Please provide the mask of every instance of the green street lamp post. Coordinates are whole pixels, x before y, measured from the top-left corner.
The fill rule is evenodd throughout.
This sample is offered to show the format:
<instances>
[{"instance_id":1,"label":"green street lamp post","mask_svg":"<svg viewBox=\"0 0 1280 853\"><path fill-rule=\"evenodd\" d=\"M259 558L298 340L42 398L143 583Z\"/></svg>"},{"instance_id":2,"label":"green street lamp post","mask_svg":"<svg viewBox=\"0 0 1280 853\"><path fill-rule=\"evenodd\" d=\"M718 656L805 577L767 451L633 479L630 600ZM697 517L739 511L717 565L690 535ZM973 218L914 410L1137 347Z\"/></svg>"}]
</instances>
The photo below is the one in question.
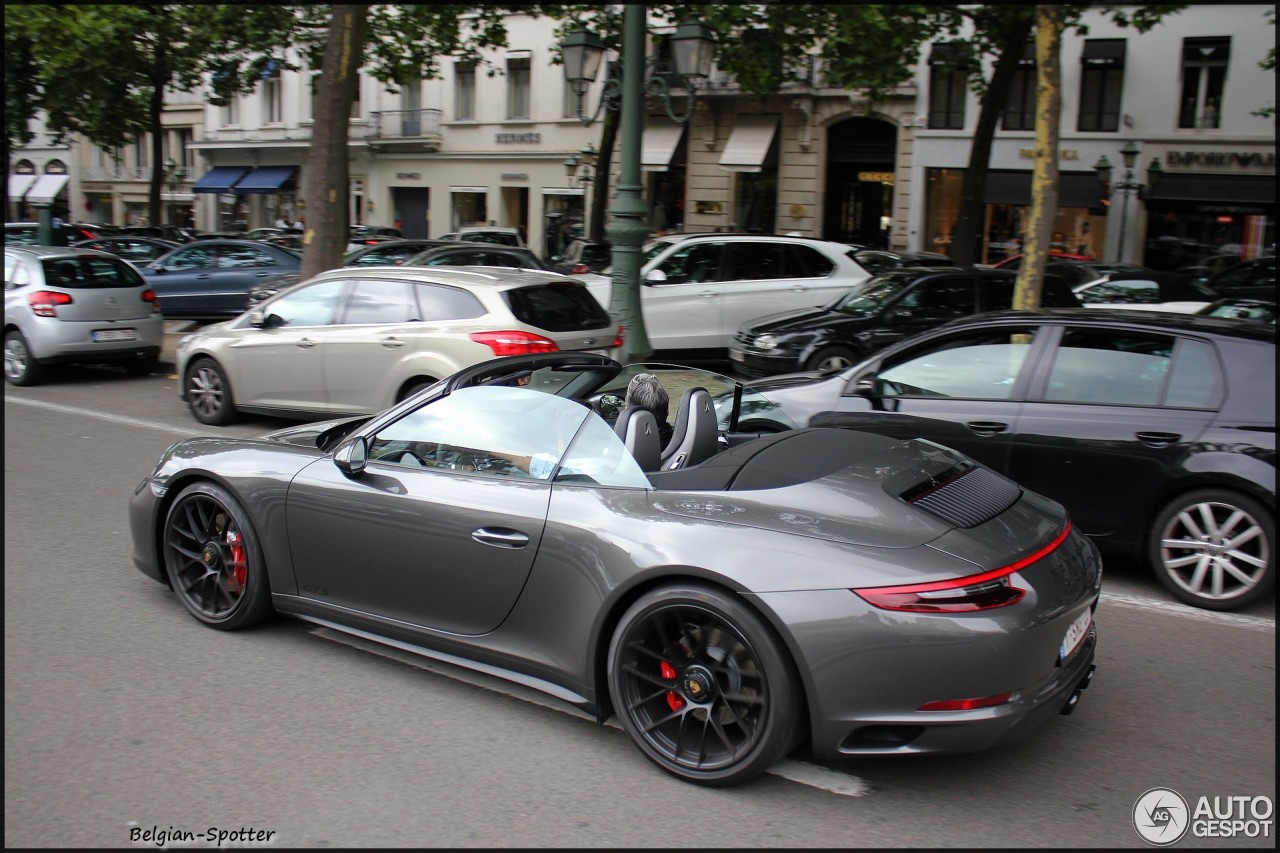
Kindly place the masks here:
<instances>
[{"instance_id":1,"label":"green street lamp post","mask_svg":"<svg viewBox=\"0 0 1280 853\"><path fill-rule=\"evenodd\" d=\"M1163 173L1159 159L1154 159L1148 168L1148 184L1137 183L1134 168L1139 149L1132 140L1128 140L1121 150L1125 171L1122 181L1111 184L1112 167L1110 162L1104 154L1094 165L1096 177L1104 189L1104 194L1110 195L1111 191L1119 191L1122 196L1118 242L1115 261L1124 262L1124 254L1129 196L1136 192L1140 199L1144 190L1155 185Z\"/></svg>"},{"instance_id":2,"label":"green street lamp post","mask_svg":"<svg viewBox=\"0 0 1280 853\"><path fill-rule=\"evenodd\" d=\"M646 359L652 351L644 326L640 300L641 251L649 232L647 223L648 209L642 197L641 166L641 143L644 120L643 108L646 94L661 97L667 112L676 122L687 122L692 115L696 84L708 76L715 46L714 33L702 23L689 20L679 25L671 38L676 72L685 82L689 97L689 108L682 117L671 111L670 92L662 76L651 76L646 83L646 7L642 4L627 4L623 12L622 76L620 85L613 79L607 80L600 106L592 117L583 116L582 97L596 77L605 51L601 39L583 26L570 31L561 45L565 77L578 95L578 115L589 125L603 108L620 109L620 172L615 201L609 212L614 218L605 229L611 244L612 277L610 313L623 329L623 347L617 358L625 364Z\"/></svg>"}]
</instances>

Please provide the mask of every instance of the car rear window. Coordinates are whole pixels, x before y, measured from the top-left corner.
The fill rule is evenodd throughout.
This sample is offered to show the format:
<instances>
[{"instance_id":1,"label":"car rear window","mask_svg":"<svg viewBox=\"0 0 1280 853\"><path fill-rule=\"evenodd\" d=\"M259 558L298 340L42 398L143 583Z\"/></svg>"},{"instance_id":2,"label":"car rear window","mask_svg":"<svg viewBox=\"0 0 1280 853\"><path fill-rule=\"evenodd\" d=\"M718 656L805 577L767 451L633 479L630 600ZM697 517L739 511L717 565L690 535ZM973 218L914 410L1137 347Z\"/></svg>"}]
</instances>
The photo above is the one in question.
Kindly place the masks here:
<instances>
[{"instance_id":1,"label":"car rear window","mask_svg":"<svg viewBox=\"0 0 1280 853\"><path fill-rule=\"evenodd\" d=\"M518 288L505 291L503 295L514 316L521 322L552 332L560 332L607 327L611 323L609 315L590 293L584 285L576 282L556 282Z\"/></svg>"},{"instance_id":2,"label":"car rear window","mask_svg":"<svg viewBox=\"0 0 1280 853\"><path fill-rule=\"evenodd\" d=\"M52 258L41 260L46 285L72 289L115 288L144 286L145 282L139 273L124 261L111 257L80 257L76 258Z\"/></svg>"}]
</instances>

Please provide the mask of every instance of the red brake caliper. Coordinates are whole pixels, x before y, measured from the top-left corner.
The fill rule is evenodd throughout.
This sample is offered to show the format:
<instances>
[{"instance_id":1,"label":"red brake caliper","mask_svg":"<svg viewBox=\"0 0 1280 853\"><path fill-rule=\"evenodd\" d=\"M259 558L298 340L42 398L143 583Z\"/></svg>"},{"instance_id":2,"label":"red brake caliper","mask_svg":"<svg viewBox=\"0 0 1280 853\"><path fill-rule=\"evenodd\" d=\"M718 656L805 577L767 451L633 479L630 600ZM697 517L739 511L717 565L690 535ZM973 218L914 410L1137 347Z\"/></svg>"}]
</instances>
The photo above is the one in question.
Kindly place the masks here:
<instances>
[{"instance_id":1,"label":"red brake caliper","mask_svg":"<svg viewBox=\"0 0 1280 853\"><path fill-rule=\"evenodd\" d=\"M247 562L244 548L240 534L236 531L228 531L226 539L231 551L231 558L230 565L232 577L235 583L234 591L240 591L244 590L247 573Z\"/></svg>"},{"instance_id":2,"label":"red brake caliper","mask_svg":"<svg viewBox=\"0 0 1280 853\"><path fill-rule=\"evenodd\" d=\"M666 700L668 705L673 712L678 711L683 707L685 703L684 699L673 690L669 690L666 695ZM662 679L670 681L674 681L677 676L677 671L671 664L665 661L661 661L660 664Z\"/></svg>"}]
</instances>

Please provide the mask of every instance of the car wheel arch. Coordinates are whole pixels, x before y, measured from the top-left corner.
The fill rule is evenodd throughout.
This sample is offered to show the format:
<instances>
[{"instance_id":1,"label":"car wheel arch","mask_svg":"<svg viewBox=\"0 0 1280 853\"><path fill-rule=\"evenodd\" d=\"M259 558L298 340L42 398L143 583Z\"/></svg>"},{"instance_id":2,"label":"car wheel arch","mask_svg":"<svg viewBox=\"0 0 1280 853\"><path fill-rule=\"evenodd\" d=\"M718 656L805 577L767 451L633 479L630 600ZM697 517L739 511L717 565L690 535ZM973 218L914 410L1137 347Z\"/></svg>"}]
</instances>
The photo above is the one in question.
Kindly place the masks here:
<instances>
[{"instance_id":1,"label":"car wheel arch","mask_svg":"<svg viewBox=\"0 0 1280 853\"><path fill-rule=\"evenodd\" d=\"M632 583L614 590L611 600L602 608L590 639L590 687L595 698L597 719L601 722L616 714L609 692L609 651L612 639L628 609L639 599L650 592L668 586L698 587L735 597L762 619L770 630L798 682L803 685L799 718L806 723L800 740L807 738L811 729L810 696L813 690L810 672L797 664L802 658L790 634L783 629L772 611L762 607L749 591L721 576L687 566L673 566L633 579Z\"/></svg>"}]
</instances>

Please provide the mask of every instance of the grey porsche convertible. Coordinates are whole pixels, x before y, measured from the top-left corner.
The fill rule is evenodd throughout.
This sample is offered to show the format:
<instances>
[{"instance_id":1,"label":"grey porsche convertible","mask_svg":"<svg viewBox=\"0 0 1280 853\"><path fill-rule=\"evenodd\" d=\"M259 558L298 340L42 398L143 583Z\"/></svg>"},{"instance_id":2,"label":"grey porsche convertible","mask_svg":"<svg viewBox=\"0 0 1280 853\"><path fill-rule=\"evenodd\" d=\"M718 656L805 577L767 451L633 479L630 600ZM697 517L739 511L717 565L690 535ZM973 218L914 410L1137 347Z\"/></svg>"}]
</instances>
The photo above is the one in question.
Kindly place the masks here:
<instances>
[{"instance_id":1,"label":"grey porsche convertible","mask_svg":"<svg viewBox=\"0 0 1280 853\"><path fill-rule=\"evenodd\" d=\"M244 629L277 612L502 676L570 702L603 722L614 715L645 757L679 779L714 787L750 781L804 743L815 758L978 751L1017 739L1074 707L1093 676L1102 565L1095 547L1075 530L1060 505L941 445L840 429L794 427L779 410L728 377L684 367L622 364L596 353L549 353L497 359L460 371L377 415L293 426L255 438L191 438L169 447L134 492L129 510L136 566L168 587L195 619L215 629ZM640 370L655 374L672 399L672 437L661 445L653 412L623 406L628 379Z\"/></svg>"}]
</instances>

